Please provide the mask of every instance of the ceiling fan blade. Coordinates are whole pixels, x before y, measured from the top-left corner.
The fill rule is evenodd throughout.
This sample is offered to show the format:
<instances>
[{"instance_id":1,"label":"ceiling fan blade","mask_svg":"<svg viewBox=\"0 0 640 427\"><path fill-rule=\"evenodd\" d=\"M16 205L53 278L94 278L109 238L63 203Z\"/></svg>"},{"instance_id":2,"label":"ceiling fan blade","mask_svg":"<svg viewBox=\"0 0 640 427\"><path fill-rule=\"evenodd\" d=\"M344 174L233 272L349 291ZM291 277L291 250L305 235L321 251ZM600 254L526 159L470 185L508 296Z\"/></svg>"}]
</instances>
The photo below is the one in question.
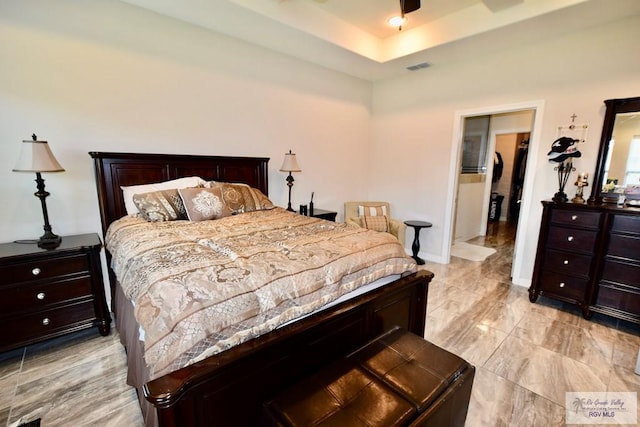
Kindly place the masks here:
<instances>
[{"instance_id":1,"label":"ceiling fan blade","mask_svg":"<svg viewBox=\"0 0 640 427\"><path fill-rule=\"evenodd\" d=\"M401 9L404 14L409 13L419 9L421 5L420 4L420 0L400 0Z\"/></svg>"}]
</instances>

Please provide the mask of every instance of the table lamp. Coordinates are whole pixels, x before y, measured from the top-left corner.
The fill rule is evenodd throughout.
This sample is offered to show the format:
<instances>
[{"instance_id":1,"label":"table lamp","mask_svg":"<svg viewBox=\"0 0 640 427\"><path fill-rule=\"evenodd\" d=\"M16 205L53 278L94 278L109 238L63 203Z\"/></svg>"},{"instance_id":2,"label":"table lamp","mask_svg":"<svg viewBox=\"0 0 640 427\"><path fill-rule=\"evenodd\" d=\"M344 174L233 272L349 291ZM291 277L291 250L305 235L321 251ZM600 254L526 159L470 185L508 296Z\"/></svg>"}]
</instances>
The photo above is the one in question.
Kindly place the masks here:
<instances>
[{"instance_id":1,"label":"table lamp","mask_svg":"<svg viewBox=\"0 0 640 427\"><path fill-rule=\"evenodd\" d=\"M37 242L38 247L48 249L56 248L61 243L61 237L52 232L52 228L49 222L45 198L50 195L45 189L45 185L41 175L42 172L61 172L65 170L58 162L51 151L47 141L38 141L36 135L32 134L32 140L24 140L19 158L16 167L12 170L15 172L36 172L37 192L33 194L40 199L44 220L44 233Z\"/></svg>"},{"instance_id":2,"label":"table lamp","mask_svg":"<svg viewBox=\"0 0 640 427\"><path fill-rule=\"evenodd\" d=\"M287 179L286 177L287 185L289 188L288 204L287 211L293 211L291 204L291 189L293 185L294 179L291 172L302 172L297 162L295 153L290 150L289 149L289 153L285 153L285 157L282 165L279 171L285 172L289 172Z\"/></svg>"}]
</instances>

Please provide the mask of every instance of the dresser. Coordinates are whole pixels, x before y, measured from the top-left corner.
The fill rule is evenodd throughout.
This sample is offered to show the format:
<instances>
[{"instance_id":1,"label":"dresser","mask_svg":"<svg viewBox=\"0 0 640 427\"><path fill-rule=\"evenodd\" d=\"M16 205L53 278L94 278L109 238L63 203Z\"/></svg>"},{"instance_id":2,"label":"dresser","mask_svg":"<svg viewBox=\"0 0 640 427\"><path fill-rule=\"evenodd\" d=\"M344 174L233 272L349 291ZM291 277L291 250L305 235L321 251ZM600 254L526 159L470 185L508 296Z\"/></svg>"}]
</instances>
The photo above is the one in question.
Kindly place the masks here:
<instances>
[{"instance_id":1,"label":"dresser","mask_svg":"<svg viewBox=\"0 0 640 427\"><path fill-rule=\"evenodd\" d=\"M102 335L109 335L111 321L105 297L100 259L102 244L98 234L63 236L60 246L52 250L41 249L34 243L10 243L0 244L0 327L0 352L87 328L97 327Z\"/></svg>"},{"instance_id":2,"label":"dresser","mask_svg":"<svg viewBox=\"0 0 640 427\"><path fill-rule=\"evenodd\" d=\"M588 205L565 203L558 204L545 201L533 275L529 294L531 302L536 302L539 295L574 304L580 307L585 318L590 318L596 312L635 322L640 324L640 208L620 208L615 205Z\"/></svg>"}]
</instances>

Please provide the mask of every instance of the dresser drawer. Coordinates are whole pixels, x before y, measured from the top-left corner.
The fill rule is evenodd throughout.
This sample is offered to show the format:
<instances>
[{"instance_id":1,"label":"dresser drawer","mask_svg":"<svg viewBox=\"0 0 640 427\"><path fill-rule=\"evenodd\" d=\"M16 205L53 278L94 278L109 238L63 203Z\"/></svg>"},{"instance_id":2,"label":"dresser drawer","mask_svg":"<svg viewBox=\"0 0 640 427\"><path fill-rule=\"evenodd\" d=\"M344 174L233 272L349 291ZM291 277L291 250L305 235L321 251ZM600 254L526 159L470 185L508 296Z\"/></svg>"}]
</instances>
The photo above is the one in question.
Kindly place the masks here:
<instances>
[{"instance_id":1,"label":"dresser drawer","mask_svg":"<svg viewBox=\"0 0 640 427\"><path fill-rule=\"evenodd\" d=\"M545 271L555 271L553 272L569 275L575 277L588 278L591 264L591 256L576 254L575 253L561 252L548 249L544 255L544 260L542 270Z\"/></svg>"},{"instance_id":2,"label":"dresser drawer","mask_svg":"<svg viewBox=\"0 0 640 427\"><path fill-rule=\"evenodd\" d=\"M617 261L609 259L605 259L601 281L608 282L614 284L621 284L626 285L632 288L636 288L640 293L640 265L636 265Z\"/></svg>"},{"instance_id":3,"label":"dresser drawer","mask_svg":"<svg viewBox=\"0 0 640 427\"><path fill-rule=\"evenodd\" d=\"M615 232L620 232L640 234L640 216L620 215L614 215L613 218L611 231Z\"/></svg>"},{"instance_id":4,"label":"dresser drawer","mask_svg":"<svg viewBox=\"0 0 640 427\"><path fill-rule=\"evenodd\" d=\"M591 212L576 210L553 209L551 212L551 223L556 224L590 228L599 228L600 224L601 212Z\"/></svg>"},{"instance_id":5,"label":"dresser drawer","mask_svg":"<svg viewBox=\"0 0 640 427\"><path fill-rule=\"evenodd\" d=\"M583 303L586 298L586 291L588 284L588 280L585 278L579 278L549 271L544 271L541 276L539 288L543 291L567 298L573 299Z\"/></svg>"},{"instance_id":6,"label":"dresser drawer","mask_svg":"<svg viewBox=\"0 0 640 427\"><path fill-rule=\"evenodd\" d=\"M627 259L640 261L640 237L615 234L610 234L609 246L607 251L607 255L614 256Z\"/></svg>"},{"instance_id":7,"label":"dresser drawer","mask_svg":"<svg viewBox=\"0 0 640 427\"><path fill-rule=\"evenodd\" d=\"M604 285L600 284L598 292L598 295L596 303L598 306L612 308L629 313L637 315L640 315L640 293L636 293L631 291L616 287Z\"/></svg>"},{"instance_id":8,"label":"dresser drawer","mask_svg":"<svg viewBox=\"0 0 640 427\"><path fill-rule=\"evenodd\" d=\"M84 254L71 255L73 256L39 259L33 259L28 262L5 265L0 266L0 275L2 284L8 283L10 284L14 283L52 278L76 273L89 271L89 258Z\"/></svg>"},{"instance_id":9,"label":"dresser drawer","mask_svg":"<svg viewBox=\"0 0 640 427\"><path fill-rule=\"evenodd\" d=\"M92 295L91 282L90 276L82 276L60 281L44 283L44 282L14 286L7 288L0 288L0 316L9 315L16 312L23 311L34 311L41 310L48 306Z\"/></svg>"},{"instance_id":10,"label":"dresser drawer","mask_svg":"<svg viewBox=\"0 0 640 427\"><path fill-rule=\"evenodd\" d=\"M598 231L575 229L565 227L551 226L549 229L549 233L547 241L547 247L553 249L566 250L574 252L590 254L593 253Z\"/></svg>"},{"instance_id":11,"label":"dresser drawer","mask_svg":"<svg viewBox=\"0 0 640 427\"><path fill-rule=\"evenodd\" d=\"M69 329L73 324L87 323L95 319L94 302L92 300L27 315L4 319L3 326L0 330L0 347L4 347L8 343L21 341L22 342L55 335L60 332Z\"/></svg>"}]
</instances>

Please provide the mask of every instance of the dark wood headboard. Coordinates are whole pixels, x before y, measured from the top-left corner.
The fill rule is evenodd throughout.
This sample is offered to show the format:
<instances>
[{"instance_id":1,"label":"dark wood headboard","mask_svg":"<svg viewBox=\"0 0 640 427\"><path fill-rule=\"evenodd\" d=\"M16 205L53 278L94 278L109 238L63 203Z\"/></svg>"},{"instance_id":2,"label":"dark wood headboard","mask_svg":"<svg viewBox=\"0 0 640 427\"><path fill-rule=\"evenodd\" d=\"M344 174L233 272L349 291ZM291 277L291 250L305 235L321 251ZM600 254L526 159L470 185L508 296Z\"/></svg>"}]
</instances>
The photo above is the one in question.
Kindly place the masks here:
<instances>
[{"instance_id":1,"label":"dark wood headboard","mask_svg":"<svg viewBox=\"0 0 640 427\"><path fill-rule=\"evenodd\" d=\"M198 176L206 180L246 183L268 195L268 164L269 158L157 154L118 153L102 152L88 152L93 159L101 218L103 235L112 222L126 215L126 211L121 186L125 186L155 183L182 177Z\"/></svg>"}]
</instances>

